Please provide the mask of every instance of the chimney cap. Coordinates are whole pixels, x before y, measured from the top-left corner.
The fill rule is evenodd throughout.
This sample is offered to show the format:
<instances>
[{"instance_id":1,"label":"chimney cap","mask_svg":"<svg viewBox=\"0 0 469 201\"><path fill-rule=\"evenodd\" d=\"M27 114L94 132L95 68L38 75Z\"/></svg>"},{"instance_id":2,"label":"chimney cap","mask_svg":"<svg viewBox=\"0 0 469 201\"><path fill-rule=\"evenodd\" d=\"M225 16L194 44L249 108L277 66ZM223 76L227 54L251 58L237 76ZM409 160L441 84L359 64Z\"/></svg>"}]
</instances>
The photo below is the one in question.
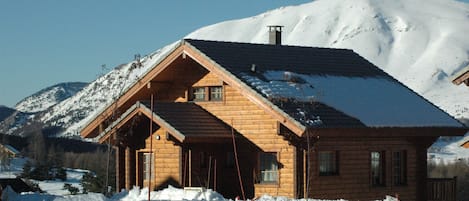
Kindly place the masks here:
<instances>
[{"instance_id":1,"label":"chimney cap","mask_svg":"<svg viewBox=\"0 0 469 201\"><path fill-rule=\"evenodd\" d=\"M285 26L277 25L270 25L266 26L268 27L270 31L275 30L282 31L282 28Z\"/></svg>"}]
</instances>

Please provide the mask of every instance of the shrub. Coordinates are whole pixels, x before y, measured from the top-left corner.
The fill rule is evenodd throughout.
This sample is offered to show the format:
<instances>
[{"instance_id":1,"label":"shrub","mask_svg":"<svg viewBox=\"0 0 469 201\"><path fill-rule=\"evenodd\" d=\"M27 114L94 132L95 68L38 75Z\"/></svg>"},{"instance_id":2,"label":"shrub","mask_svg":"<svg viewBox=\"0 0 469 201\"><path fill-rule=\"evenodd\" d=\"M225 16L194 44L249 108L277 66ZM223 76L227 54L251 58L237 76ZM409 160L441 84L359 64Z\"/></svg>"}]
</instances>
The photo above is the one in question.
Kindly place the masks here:
<instances>
[{"instance_id":1,"label":"shrub","mask_svg":"<svg viewBox=\"0 0 469 201\"><path fill-rule=\"evenodd\" d=\"M99 176L94 174L90 172L84 174L81 181L81 185L83 188L83 193L92 192L103 193L104 188L105 184L105 180L103 176Z\"/></svg>"},{"instance_id":2,"label":"shrub","mask_svg":"<svg viewBox=\"0 0 469 201\"><path fill-rule=\"evenodd\" d=\"M71 195L76 195L79 191L80 190L76 187L75 187L68 183L65 183L63 187L64 190L68 190L69 191Z\"/></svg>"}]
</instances>

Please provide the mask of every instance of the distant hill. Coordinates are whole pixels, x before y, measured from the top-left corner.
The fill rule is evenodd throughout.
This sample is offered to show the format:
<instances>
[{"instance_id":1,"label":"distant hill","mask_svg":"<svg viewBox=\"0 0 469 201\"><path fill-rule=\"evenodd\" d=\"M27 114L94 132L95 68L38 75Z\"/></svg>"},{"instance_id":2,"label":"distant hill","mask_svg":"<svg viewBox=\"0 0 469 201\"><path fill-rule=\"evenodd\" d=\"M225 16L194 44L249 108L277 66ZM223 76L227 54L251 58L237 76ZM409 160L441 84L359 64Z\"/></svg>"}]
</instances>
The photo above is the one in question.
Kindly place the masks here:
<instances>
[{"instance_id":1,"label":"distant hill","mask_svg":"<svg viewBox=\"0 0 469 201\"><path fill-rule=\"evenodd\" d=\"M44 128L44 124L37 118L55 105L69 98L75 94L88 84L83 82L67 82L65 83L61 83L41 90L25 98L16 104L15 109L4 107L0 107L0 133L3 133L11 135L23 136L27 136L34 133L42 132L46 134L52 131L57 132L61 130L61 128L51 127Z\"/></svg>"},{"instance_id":2,"label":"distant hill","mask_svg":"<svg viewBox=\"0 0 469 201\"><path fill-rule=\"evenodd\" d=\"M0 122L2 121L9 116L15 112L17 110L15 110L11 108L5 107L7 106L0 105Z\"/></svg>"},{"instance_id":3,"label":"distant hill","mask_svg":"<svg viewBox=\"0 0 469 201\"><path fill-rule=\"evenodd\" d=\"M74 95L89 83L81 82L67 82L65 83L61 83L41 90L25 98L16 104L15 108L19 111L29 113L35 113L39 112L44 111L62 101Z\"/></svg>"}]
</instances>

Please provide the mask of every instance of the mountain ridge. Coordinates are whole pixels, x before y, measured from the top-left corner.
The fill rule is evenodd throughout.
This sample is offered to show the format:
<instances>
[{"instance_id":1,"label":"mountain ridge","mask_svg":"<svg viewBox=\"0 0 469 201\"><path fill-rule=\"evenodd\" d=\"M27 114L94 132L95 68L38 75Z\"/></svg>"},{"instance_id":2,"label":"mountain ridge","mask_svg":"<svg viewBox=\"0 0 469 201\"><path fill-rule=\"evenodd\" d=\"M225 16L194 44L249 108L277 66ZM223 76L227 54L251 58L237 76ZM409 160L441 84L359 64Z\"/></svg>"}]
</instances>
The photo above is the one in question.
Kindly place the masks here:
<instances>
[{"instance_id":1,"label":"mountain ridge","mask_svg":"<svg viewBox=\"0 0 469 201\"><path fill-rule=\"evenodd\" d=\"M19 101L15 106L16 110L23 112L30 113L35 113L43 111L68 98L74 95L84 87L89 84L84 82L65 82L59 83L42 89L35 93Z\"/></svg>"}]
</instances>

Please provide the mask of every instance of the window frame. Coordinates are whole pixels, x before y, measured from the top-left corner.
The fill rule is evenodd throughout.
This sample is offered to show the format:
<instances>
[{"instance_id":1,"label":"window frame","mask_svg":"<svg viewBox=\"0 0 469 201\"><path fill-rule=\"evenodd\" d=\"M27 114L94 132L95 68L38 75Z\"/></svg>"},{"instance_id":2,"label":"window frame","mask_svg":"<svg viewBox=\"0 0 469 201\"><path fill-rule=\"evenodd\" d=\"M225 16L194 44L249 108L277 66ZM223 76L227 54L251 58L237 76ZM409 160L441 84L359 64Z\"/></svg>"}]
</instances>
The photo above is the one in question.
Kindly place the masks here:
<instances>
[{"instance_id":1,"label":"window frame","mask_svg":"<svg viewBox=\"0 0 469 201\"><path fill-rule=\"evenodd\" d=\"M206 87L192 87L191 90L191 101L206 101L207 97L207 92ZM197 95L200 94L204 97L202 98L197 98ZM196 90L200 90L198 89L202 90L201 94L200 92L196 92Z\"/></svg>"},{"instance_id":2,"label":"window frame","mask_svg":"<svg viewBox=\"0 0 469 201\"><path fill-rule=\"evenodd\" d=\"M339 151L318 151L317 160L318 160L317 165L318 163L318 175L321 176L332 176L339 175ZM324 158L324 161L322 157L325 154L331 154L332 156L333 157ZM327 166L325 166L325 171L322 171L322 166L323 164Z\"/></svg>"},{"instance_id":3,"label":"window frame","mask_svg":"<svg viewBox=\"0 0 469 201\"><path fill-rule=\"evenodd\" d=\"M155 162L154 164L155 159L154 158L155 154L151 152L141 152L142 156L142 181L147 181L152 178L150 178L150 171L153 172L155 167ZM150 164L148 164L147 158L148 156L150 160Z\"/></svg>"},{"instance_id":4,"label":"window frame","mask_svg":"<svg viewBox=\"0 0 469 201\"><path fill-rule=\"evenodd\" d=\"M257 174L258 174L256 183L259 184L279 184L279 169L278 152L262 152L258 153L258 169ZM266 170L262 170L263 166L263 156L271 156L271 159L273 159L272 163L269 164L274 165L273 171L272 169ZM268 173L274 173L274 180L264 180L263 174L267 172Z\"/></svg>"},{"instance_id":5,"label":"window frame","mask_svg":"<svg viewBox=\"0 0 469 201\"><path fill-rule=\"evenodd\" d=\"M223 86L209 86L208 89L209 97L208 95L209 101L223 101ZM219 96L218 98L214 98L214 95L218 95ZM219 89L219 91L214 90L216 89Z\"/></svg>"},{"instance_id":6,"label":"window frame","mask_svg":"<svg viewBox=\"0 0 469 201\"><path fill-rule=\"evenodd\" d=\"M407 184L407 151L405 150L400 150L398 151L393 151L392 154L392 182L394 186L406 186Z\"/></svg>"},{"instance_id":7,"label":"window frame","mask_svg":"<svg viewBox=\"0 0 469 201\"><path fill-rule=\"evenodd\" d=\"M215 102L220 102L224 100L224 89L223 85L214 85L210 86L192 86L190 89L190 96L189 101L200 102L204 101ZM197 98L198 94L203 96L203 98ZM219 98L215 98L214 94L218 94ZM200 90L203 92L196 92L196 90ZM214 90L219 88L219 91ZM213 92L217 91L216 92L216 93Z\"/></svg>"},{"instance_id":8,"label":"window frame","mask_svg":"<svg viewBox=\"0 0 469 201\"><path fill-rule=\"evenodd\" d=\"M369 166L370 164L370 185L373 187L382 187L386 186L386 152L384 151L370 151L369 153L370 161ZM379 171L378 172L379 175L378 180L379 181L375 180L374 168L373 162L375 161L373 155L374 153L378 153L379 155L378 161L378 165L377 167Z\"/></svg>"}]
</instances>

